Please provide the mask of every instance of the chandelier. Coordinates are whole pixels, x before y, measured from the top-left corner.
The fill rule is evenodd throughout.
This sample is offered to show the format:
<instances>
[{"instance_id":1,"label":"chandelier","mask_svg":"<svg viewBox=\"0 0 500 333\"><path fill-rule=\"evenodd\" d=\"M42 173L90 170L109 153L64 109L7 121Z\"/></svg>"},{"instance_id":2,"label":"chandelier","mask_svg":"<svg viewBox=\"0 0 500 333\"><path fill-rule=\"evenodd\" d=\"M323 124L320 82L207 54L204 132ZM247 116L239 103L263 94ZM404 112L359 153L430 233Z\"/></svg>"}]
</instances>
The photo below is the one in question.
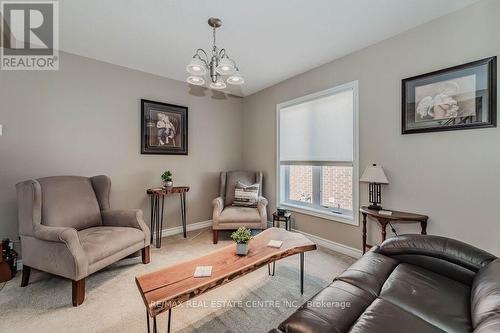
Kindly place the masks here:
<instances>
[{"instance_id":1,"label":"chandelier","mask_svg":"<svg viewBox=\"0 0 500 333\"><path fill-rule=\"evenodd\" d=\"M240 85L244 83L244 80L240 73L235 61L228 56L225 49L219 49L216 45L216 29L222 25L222 21L220 19L212 17L208 19L208 23L213 29L213 46L210 58L206 51L201 48L197 49L191 61L186 68L187 72L191 74L186 81L191 84L200 86L205 84L205 78L207 74L210 81L209 86L210 88L219 90L227 87L226 83L234 85Z\"/></svg>"}]
</instances>

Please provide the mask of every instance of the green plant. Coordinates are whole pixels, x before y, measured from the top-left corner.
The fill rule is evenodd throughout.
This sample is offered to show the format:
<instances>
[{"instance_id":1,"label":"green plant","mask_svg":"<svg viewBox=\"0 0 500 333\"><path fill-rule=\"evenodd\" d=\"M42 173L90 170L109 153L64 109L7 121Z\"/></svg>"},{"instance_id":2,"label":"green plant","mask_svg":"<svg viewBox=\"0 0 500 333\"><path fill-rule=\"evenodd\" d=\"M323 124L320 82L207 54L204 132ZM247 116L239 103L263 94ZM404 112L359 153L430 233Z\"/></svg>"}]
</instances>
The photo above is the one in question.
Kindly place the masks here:
<instances>
[{"instance_id":1,"label":"green plant","mask_svg":"<svg viewBox=\"0 0 500 333\"><path fill-rule=\"evenodd\" d=\"M250 229L244 227L240 227L239 229L231 234L231 238L237 243L241 244L245 244L249 242L253 237L251 233Z\"/></svg>"},{"instance_id":2,"label":"green plant","mask_svg":"<svg viewBox=\"0 0 500 333\"><path fill-rule=\"evenodd\" d=\"M172 172L168 170L166 170L161 176L161 177L163 180L169 182L167 181L172 181Z\"/></svg>"}]
</instances>

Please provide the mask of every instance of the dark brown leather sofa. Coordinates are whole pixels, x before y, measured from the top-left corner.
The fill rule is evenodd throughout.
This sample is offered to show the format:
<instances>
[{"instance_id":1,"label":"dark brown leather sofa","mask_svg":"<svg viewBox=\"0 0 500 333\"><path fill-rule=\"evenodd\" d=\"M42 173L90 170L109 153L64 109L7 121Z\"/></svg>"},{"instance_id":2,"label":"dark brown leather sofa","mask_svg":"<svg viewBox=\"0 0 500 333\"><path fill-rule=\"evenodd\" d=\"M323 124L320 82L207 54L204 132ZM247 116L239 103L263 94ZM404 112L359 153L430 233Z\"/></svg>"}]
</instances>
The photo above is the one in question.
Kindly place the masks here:
<instances>
[{"instance_id":1,"label":"dark brown leather sofa","mask_svg":"<svg viewBox=\"0 0 500 333\"><path fill-rule=\"evenodd\" d=\"M361 333L378 333L403 332L407 333L440 332L463 332L486 333L500 332L500 260L493 255L464 243L444 237L415 235L403 235L385 241L381 246L375 247L334 280L332 284L318 293L275 329L268 333L342 333L346 332Z\"/></svg>"}]
</instances>

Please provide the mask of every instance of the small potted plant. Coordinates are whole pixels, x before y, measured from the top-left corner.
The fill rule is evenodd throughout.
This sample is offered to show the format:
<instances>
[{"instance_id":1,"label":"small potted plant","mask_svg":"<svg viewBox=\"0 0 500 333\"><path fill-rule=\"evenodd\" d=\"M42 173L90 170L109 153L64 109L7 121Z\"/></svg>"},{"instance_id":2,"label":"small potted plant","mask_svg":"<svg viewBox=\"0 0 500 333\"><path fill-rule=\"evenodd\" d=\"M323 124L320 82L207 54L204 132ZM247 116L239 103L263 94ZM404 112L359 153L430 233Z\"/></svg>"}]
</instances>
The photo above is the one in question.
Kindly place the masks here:
<instances>
[{"instance_id":1,"label":"small potted plant","mask_svg":"<svg viewBox=\"0 0 500 333\"><path fill-rule=\"evenodd\" d=\"M161 176L165 184L165 187L169 188L173 187L172 174L173 173L169 170L166 170Z\"/></svg>"},{"instance_id":2,"label":"small potted plant","mask_svg":"<svg viewBox=\"0 0 500 333\"><path fill-rule=\"evenodd\" d=\"M249 242L253 237L249 228L241 227L239 229L231 234L231 238L236 242L236 254L244 256L247 255L248 251L248 244Z\"/></svg>"}]
</instances>

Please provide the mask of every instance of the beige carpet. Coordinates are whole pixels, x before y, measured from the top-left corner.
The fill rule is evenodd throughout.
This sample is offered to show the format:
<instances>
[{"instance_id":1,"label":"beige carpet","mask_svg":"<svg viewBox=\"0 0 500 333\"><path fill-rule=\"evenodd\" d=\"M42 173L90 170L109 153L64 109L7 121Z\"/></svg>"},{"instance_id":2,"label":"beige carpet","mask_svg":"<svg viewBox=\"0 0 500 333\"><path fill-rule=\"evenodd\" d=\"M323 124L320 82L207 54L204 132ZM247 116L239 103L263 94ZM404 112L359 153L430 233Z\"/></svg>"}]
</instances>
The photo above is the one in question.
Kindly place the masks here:
<instances>
[{"instance_id":1,"label":"beige carpet","mask_svg":"<svg viewBox=\"0 0 500 333\"><path fill-rule=\"evenodd\" d=\"M26 288L19 288L21 278L20 273L0 290L0 332L146 332L146 319L145 308L134 281L135 275L141 274L188 259L194 258L231 243L227 234L221 234L222 239L217 246L211 244L211 230L206 229L190 232L185 240L179 235L163 239L163 248L152 250L152 263L144 266L138 258L125 259L87 278L87 290L85 303L75 309L71 305L71 283L67 280L36 271L32 272L30 283ZM309 298L331 282L333 278L354 262L353 258L326 250L320 250L306 253L305 270L304 295L300 296L299 283L299 256L289 257L278 262L276 276L270 277L265 267L194 299L191 303L175 308L172 313L172 332L217 332L266 332L284 320ZM158 317L160 332L166 332L166 313Z\"/></svg>"}]
</instances>

